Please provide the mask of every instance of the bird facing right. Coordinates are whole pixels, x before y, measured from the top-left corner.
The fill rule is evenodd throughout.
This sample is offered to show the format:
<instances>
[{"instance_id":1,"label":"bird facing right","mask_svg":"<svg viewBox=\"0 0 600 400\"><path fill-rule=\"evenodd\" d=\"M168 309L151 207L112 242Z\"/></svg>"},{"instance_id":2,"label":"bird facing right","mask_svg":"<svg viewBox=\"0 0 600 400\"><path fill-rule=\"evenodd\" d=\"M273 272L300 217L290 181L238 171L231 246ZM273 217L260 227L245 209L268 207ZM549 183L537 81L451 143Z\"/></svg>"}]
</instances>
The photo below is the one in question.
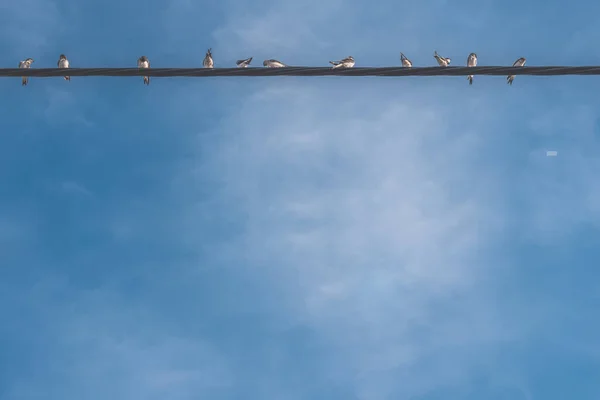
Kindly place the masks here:
<instances>
[{"instance_id":1,"label":"bird facing right","mask_svg":"<svg viewBox=\"0 0 600 400\"><path fill-rule=\"evenodd\" d=\"M150 68L150 64L149 60L146 56L142 56L137 60L137 64L138 68L142 69L146 69ZM145 76L143 77L144 83L145 85L149 85L150 81L150 77L149 76Z\"/></svg>"},{"instance_id":2,"label":"bird facing right","mask_svg":"<svg viewBox=\"0 0 600 400\"><path fill-rule=\"evenodd\" d=\"M451 61L451 59L450 58L446 58L441 56L435 50L434 55L434 57L438 63L440 67L447 67L450 65Z\"/></svg>"},{"instance_id":3,"label":"bird facing right","mask_svg":"<svg viewBox=\"0 0 600 400\"><path fill-rule=\"evenodd\" d=\"M329 61L329 63L333 65L332 69L339 68L350 68L354 67L355 63L354 57L350 56L349 56L339 61Z\"/></svg>"},{"instance_id":4,"label":"bird facing right","mask_svg":"<svg viewBox=\"0 0 600 400\"><path fill-rule=\"evenodd\" d=\"M403 67L410 68L412 67L412 62L402 53L400 53L401 61Z\"/></svg>"},{"instance_id":5,"label":"bird facing right","mask_svg":"<svg viewBox=\"0 0 600 400\"><path fill-rule=\"evenodd\" d=\"M518 59L513 63L513 67L522 67L524 66L526 62L526 58L522 57ZM510 85L512 85L515 75L509 75L507 78L507 83Z\"/></svg>"},{"instance_id":6,"label":"bird facing right","mask_svg":"<svg viewBox=\"0 0 600 400\"><path fill-rule=\"evenodd\" d=\"M19 68L25 68L29 69L34 61L32 58L28 58L24 60L19 62ZM22 86L24 86L28 84L28 77L24 76L22 78Z\"/></svg>"},{"instance_id":7,"label":"bird facing right","mask_svg":"<svg viewBox=\"0 0 600 400\"><path fill-rule=\"evenodd\" d=\"M250 64L253 58L254 57L249 57L249 58L235 61L238 68L247 68Z\"/></svg>"}]
</instances>

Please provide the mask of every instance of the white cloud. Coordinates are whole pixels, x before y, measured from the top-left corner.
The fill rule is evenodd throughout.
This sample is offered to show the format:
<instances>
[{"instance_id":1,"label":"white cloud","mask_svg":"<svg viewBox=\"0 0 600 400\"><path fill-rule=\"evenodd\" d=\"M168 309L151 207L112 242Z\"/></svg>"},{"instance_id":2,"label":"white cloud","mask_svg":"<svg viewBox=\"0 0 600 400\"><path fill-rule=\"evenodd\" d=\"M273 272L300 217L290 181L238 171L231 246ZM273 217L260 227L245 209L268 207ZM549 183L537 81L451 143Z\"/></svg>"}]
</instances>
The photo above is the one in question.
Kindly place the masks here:
<instances>
[{"instance_id":1,"label":"white cloud","mask_svg":"<svg viewBox=\"0 0 600 400\"><path fill-rule=\"evenodd\" d=\"M263 54L263 58L277 58L301 50L318 50L331 45L324 35L319 34L323 27L331 23L336 26L337 30L345 30L351 28L346 25L328 21L338 21L349 13L341 0L332 0L328 1L290 2L277 2L267 6L257 6L253 3L251 9L246 9L239 2L231 6L228 23L215 31L214 35L218 43L223 43L222 50L228 56L234 56L233 51L245 51L249 54Z\"/></svg>"},{"instance_id":2,"label":"white cloud","mask_svg":"<svg viewBox=\"0 0 600 400\"><path fill-rule=\"evenodd\" d=\"M219 145L197 170L196 174L219 173L223 190L217 194L227 203L236 198L236 212L246 217L245 236L228 249L244 256L238 262L268 280L277 277L273 284L284 288L289 297L285 302L294 304L288 318L311 326L331 345L339 370L330 372L333 380L356 376L354 383L360 399L385 398L385 393L399 390L397 380L385 378L391 369L405 377L403 393L412 395L466 378L479 349L519 334L502 326L502 314L487 310L484 283L496 264L495 257L478 253L492 246L504 226L498 214L502 206L497 182L491 181L479 158L486 115L480 112L476 118L454 113L452 105L443 105L411 93L410 102L385 87L385 81L355 82L350 86L330 79L326 89L287 81L268 86L247 98L238 112L233 112L217 130L222 133ZM457 366L448 370L436 368L427 381L420 382L410 368L431 359L442 364L442 357L453 357ZM473 109L485 107L476 98L461 107ZM448 127L458 124L470 127L459 131ZM185 217L190 221L196 221L195 210Z\"/></svg>"}]
</instances>

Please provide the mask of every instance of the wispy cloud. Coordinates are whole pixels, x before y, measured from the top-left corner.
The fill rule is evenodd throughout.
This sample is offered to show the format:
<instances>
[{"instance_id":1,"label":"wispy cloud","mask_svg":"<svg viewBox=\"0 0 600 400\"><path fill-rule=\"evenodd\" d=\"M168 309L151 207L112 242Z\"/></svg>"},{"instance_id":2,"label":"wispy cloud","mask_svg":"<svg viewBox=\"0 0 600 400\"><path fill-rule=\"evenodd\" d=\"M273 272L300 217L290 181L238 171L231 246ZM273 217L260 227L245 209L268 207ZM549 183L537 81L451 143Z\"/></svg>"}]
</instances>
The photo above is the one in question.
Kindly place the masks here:
<instances>
[{"instance_id":1,"label":"wispy cloud","mask_svg":"<svg viewBox=\"0 0 600 400\"><path fill-rule=\"evenodd\" d=\"M63 181L60 185L61 189L66 193L74 195L85 196L93 196L93 193L89 190L83 185L79 183L72 181Z\"/></svg>"},{"instance_id":2,"label":"wispy cloud","mask_svg":"<svg viewBox=\"0 0 600 400\"><path fill-rule=\"evenodd\" d=\"M337 367L346 375L359 374L354 386L368 398L384 398L384 390L398 390L390 380L385 389L375 371L402 370L406 379L402 393L413 395L447 381L442 374L466 380L466 375L436 370L429 383L413 384L415 376L406 369L434 356L432 351L451 351L453 357L460 357L450 349L468 340L474 349L516 334L501 328L500 315L484 312L486 297L477 287L496 264L493 257L478 255L478 250L491 245L504 226L497 214L501 204L495 200L496 188L476 160L483 141L477 134L480 125L470 125L470 129L459 133L446 127L469 117L452 115L452 107L413 97L408 103L383 88L384 83L353 83L352 88L330 81L327 89L309 88L292 83L270 86L248 97L239 111L217 129L227 134L209 160L204 159L201 171L219 171L224 201L235 197L237 212L246 216L245 234L229 248L244 255L244 265L286 291L295 307L293 317L312 327L331 344ZM456 313L459 322L440 319L447 312ZM479 327L476 333L461 328L462 324ZM461 299L477 299L471 307ZM360 97L344 96L354 91L362 93ZM331 92L345 101L331 101ZM416 334L426 327L429 333L425 336ZM194 212L186 218L197 220ZM329 371L334 378L340 372Z\"/></svg>"},{"instance_id":3,"label":"wispy cloud","mask_svg":"<svg viewBox=\"0 0 600 400\"><path fill-rule=\"evenodd\" d=\"M263 59L290 56L295 52L320 51L332 44L323 33L323 29L344 30L350 28L343 23L331 22L343 20L350 10L344 9L344 1L336 0L319 2L313 1L300 3L292 2L278 2L266 5L262 4L248 8L236 3L229 8L228 22L224 26L220 26L213 34L225 55L242 57L239 52L243 51L251 55L257 55L262 54Z\"/></svg>"},{"instance_id":4,"label":"wispy cloud","mask_svg":"<svg viewBox=\"0 0 600 400\"><path fill-rule=\"evenodd\" d=\"M598 360L594 326L585 327L575 343L565 331L593 320L596 298L574 285L583 307L542 286L563 277L533 255L523 262L516 249L530 245L550 250L585 227L597 228L600 199L595 97L571 82L521 77L509 88L502 77L481 77L471 88L464 77L401 79L288 79L160 80L145 88L139 80L38 80L22 91L17 79L4 86L18 92L20 108L8 102L2 123L17 133L3 135L3 148L15 153L2 171L14 185L3 192L13 195L0 217L1 262L11 256L0 289L6 323L0 327L0 343L10 369L0 370L0 384L9 398L85 399L304 398L352 399L459 398L471 393L531 400L541 392L526 361L559 348L588 360ZM472 50L486 63L510 62L522 55L538 60L555 57L551 40L537 46L538 36L554 25L529 23L561 14L550 6L516 14L492 8L493 2L431 0L422 4L384 2L377 8L366 2L221 2L213 9L192 1L176 0L161 5L102 3L102 11L115 16L112 24L99 26L96 5L70 11L82 17L68 27L82 39L74 59L111 63L135 59L147 44L159 65L197 62L211 46L220 65L245 57L275 57L294 64L326 65L327 60L352 54L360 65L399 65L399 51L405 52L419 65L433 65L433 49L460 62ZM60 3L25 4L39 13L30 31L11 43L11 52L47 51L59 20ZM6 39L30 17L18 4L1 6ZM80 207L48 195L47 189L95 199ZM572 283L595 282L589 269L580 275L568 273ZM515 21L528 28L497 35ZM547 147L558 151L558 157L545 157Z\"/></svg>"}]
</instances>

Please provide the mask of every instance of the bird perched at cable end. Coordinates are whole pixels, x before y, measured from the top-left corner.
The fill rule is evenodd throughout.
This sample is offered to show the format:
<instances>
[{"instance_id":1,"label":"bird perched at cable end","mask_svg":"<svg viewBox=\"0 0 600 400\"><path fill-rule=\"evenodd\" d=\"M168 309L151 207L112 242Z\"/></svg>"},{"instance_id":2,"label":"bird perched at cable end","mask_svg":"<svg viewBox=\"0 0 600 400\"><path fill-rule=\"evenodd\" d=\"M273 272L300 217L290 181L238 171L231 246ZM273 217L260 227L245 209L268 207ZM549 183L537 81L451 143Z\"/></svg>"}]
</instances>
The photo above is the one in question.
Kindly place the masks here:
<instances>
[{"instance_id":1,"label":"bird perched at cable end","mask_svg":"<svg viewBox=\"0 0 600 400\"><path fill-rule=\"evenodd\" d=\"M150 68L150 64L149 60L146 56L142 56L138 59L137 64L138 68L142 69L146 69ZM150 77L149 76L145 76L143 77L144 83L145 85L149 85L150 81Z\"/></svg>"},{"instance_id":2,"label":"bird perched at cable end","mask_svg":"<svg viewBox=\"0 0 600 400\"><path fill-rule=\"evenodd\" d=\"M474 53L470 53L467 60L467 67L473 67L477 66L477 55ZM472 85L473 81L473 75L468 75L467 79L469 80L469 84Z\"/></svg>"},{"instance_id":3,"label":"bird perched at cable end","mask_svg":"<svg viewBox=\"0 0 600 400\"><path fill-rule=\"evenodd\" d=\"M526 58L522 57L518 59L513 63L513 67L522 67L524 66L526 62ZM515 75L509 75L507 78L507 83L510 85L512 85Z\"/></svg>"},{"instance_id":4,"label":"bird perched at cable end","mask_svg":"<svg viewBox=\"0 0 600 400\"><path fill-rule=\"evenodd\" d=\"M213 49L209 48L206 53L203 63L204 68L212 68L214 67L214 63L211 51Z\"/></svg>"},{"instance_id":5,"label":"bird perched at cable end","mask_svg":"<svg viewBox=\"0 0 600 400\"><path fill-rule=\"evenodd\" d=\"M34 61L32 58L28 58L24 60L19 62L19 68L29 69ZM24 86L28 84L28 78L27 76L23 76L22 79L22 86Z\"/></svg>"},{"instance_id":6,"label":"bird perched at cable end","mask_svg":"<svg viewBox=\"0 0 600 400\"><path fill-rule=\"evenodd\" d=\"M64 54L60 54L59 59L57 64L58 68L68 69L70 64L67 58ZM70 76L64 76L64 78L66 81L70 81Z\"/></svg>"}]
</instances>

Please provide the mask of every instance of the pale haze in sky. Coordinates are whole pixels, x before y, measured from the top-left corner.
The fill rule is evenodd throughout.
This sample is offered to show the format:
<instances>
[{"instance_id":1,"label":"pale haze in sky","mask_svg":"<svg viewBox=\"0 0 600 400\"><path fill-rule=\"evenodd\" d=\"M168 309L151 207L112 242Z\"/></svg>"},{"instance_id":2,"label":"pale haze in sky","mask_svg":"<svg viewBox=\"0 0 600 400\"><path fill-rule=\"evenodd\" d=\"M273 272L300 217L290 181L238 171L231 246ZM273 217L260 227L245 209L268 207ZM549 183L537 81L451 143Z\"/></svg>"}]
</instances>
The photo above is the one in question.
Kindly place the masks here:
<instances>
[{"instance_id":1,"label":"pale haze in sky","mask_svg":"<svg viewBox=\"0 0 600 400\"><path fill-rule=\"evenodd\" d=\"M471 87L465 77L321 77L153 78L147 87L139 77L32 78L24 88L18 78L0 78L0 400L239 400L447 400L597 400L600 396L600 151L598 81L596 76L516 77L511 87L504 77L476 76ZM519 57L527 57L527 65L600 65L598 3L463 1L272 1L109 1L26 0L0 3L0 67L14 68L28 56L36 60L32 68L53 68L62 52L74 67L135 67L137 58L146 54L153 67L199 67L209 47L216 67L234 67L236 60L252 57L255 68L271 57L290 65L320 66L353 55L357 66L400 66L400 51L417 66L435 66L434 51L452 59L452 65L466 65L468 53L477 52L478 65L511 65Z\"/></svg>"}]
</instances>

